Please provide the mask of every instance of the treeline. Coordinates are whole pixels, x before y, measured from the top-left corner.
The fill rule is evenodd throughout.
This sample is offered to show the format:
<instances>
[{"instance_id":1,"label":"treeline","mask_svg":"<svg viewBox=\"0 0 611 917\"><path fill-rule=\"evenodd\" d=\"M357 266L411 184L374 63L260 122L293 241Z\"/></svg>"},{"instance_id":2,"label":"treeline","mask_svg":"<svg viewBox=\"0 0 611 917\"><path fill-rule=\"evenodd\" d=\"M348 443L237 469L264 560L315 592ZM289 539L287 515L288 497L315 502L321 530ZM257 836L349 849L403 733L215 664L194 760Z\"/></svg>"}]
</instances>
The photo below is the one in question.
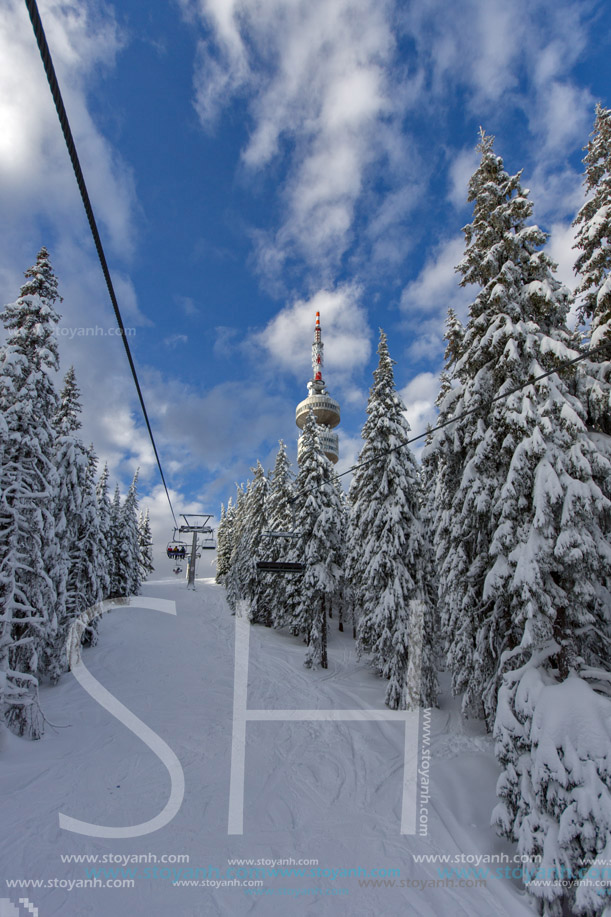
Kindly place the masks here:
<instances>
[{"instance_id":1,"label":"treeline","mask_svg":"<svg viewBox=\"0 0 611 917\"><path fill-rule=\"evenodd\" d=\"M137 473L123 502L117 486L110 499L107 466L97 478L97 459L92 445L85 446L79 437L80 396L73 368L69 369L59 394L52 379L59 368L56 328L60 318L54 305L62 300L46 248L41 248L35 265L25 273L26 281L16 302L6 306L0 317L7 331L7 341L0 351L0 712L6 725L16 734L38 739L44 730L44 717L37 698L40 679L55 681L67 670L66 641L71 624L83 611L109 597L138 594L143 578L152 570L151 535L148 516L138 515ZM83 644L94 644L97 639L97 619L83 632Z\"/></svg>"},{"instance_id":2,"label":"treeline","mask_svg":"<svg viewBox=\"0 0 611 917\"><path fill-rule=\"evenodd\" d=\"M315 417L311 412L304 428L297 476L293 478L283 442L269 479L258 462L251 482L238 488L236 502L222 508L218 534L217 581L226 585L228 603L234 610L242 599L249 604L251 622L276 627L287 626L294 635L300 635L307 645L305 665L327 668L327 635L330 620L336 619L338 628L352 627L359 654L367 654L374 668L389 681L385 701L393 710L436 703L434 644L439 639L435 622L434 583L430 548L421 514L424 497L417 463L409 448L395 448L410 436L404 406L397 392L385 333L380 332L379 363L367 406L368 420L362 432L365 441L347 498L332 466L321 449ZM285 561L305 564L303 576L263 573L257 570L258 561ZM409 655L409 634L420 634L419 650ZM291 537L268 536L264 533L289 533Z\"/></svg>"},{"instance_id":3,"label":"treeline","mask_svg":"<svg viewBox=\"0 0 611 917\"><path fill-rule=\"evenodd\" d=\"M329 613L354 623L358 648L388 680L386 703L401 708L434 703L436 649L451 673L453 693L461 697L464 716L481 718L494 735L501 774L493 823L535 867L527 887L541 915L602 915L611 880L587 872L599 856L607 863L611 833L611 174L611 111L599 106L585 161L588 201L575 217L579 311L586 333L571 331L566 321L576 299L555 277L556 266L545 251L547 235L530 222L533 206L518 174L508 174L490 136L480 133L480 164L468 184L474 219L465 227L465 253L457 268L461 285L475 288L465 326L450 309L446 329L446 358L438 400L440 429L430 433L419 469L404 442L409 436L383 333L363 431L364 446L346 499L342 495L329 462L320 452L314 419L309 419L298 476L292 483L283 448L269 483L261 467L224 513L219 531L219 581L225 583L230 604L246 599L254 622L288 626L306 639L308 664L326 665L325 637ZM307 564L303 577L272 578L256 575L255 561L281 555ZM262 536L263 530L291 528L290 500L294 498L296 539L281 545Z\"/></svg>"}]
</instances>

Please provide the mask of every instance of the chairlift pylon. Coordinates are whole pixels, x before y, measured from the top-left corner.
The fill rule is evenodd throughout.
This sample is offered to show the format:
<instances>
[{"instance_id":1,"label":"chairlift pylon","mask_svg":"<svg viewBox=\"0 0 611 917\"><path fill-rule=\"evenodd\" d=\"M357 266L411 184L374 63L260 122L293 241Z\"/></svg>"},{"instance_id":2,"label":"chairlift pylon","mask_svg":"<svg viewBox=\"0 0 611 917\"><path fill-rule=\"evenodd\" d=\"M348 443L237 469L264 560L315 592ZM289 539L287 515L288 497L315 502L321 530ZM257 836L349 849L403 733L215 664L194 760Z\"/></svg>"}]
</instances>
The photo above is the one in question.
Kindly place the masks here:
<instances>
[{"instance_id":1,"label":"chairlift pylon","mask_svg":"<svg viewBox=\"0 0 611 917\"><path fill-rule=\"evenodd\" d=\"M176 574L182 573L181 561L187 561L187 574L188 588L195 588L195 578L196 562L201 556L202 550L214 550L216 546L213 529L208 522L213 518L212 514L183 514L184 524L178 525L174 528L173 538L167 545L167 557L177 563L172 572ZM180 538L186 535L192 536L189 542Z\"/></svg>"},{"instance_id":2,"label":"chairlift pylon","mask_svg":"<svg viewBox=\"0 0 611 917\"><path fill-rule=\"evenodd\" d=\"M181 514L185 523L178 528L179 534L189 534L196 533L198 537L197 539L198 549L210 550L214 550L216 547L213 528L208 524L208 520L212 519L212 514Z\"/></svg>"}]
</instances>

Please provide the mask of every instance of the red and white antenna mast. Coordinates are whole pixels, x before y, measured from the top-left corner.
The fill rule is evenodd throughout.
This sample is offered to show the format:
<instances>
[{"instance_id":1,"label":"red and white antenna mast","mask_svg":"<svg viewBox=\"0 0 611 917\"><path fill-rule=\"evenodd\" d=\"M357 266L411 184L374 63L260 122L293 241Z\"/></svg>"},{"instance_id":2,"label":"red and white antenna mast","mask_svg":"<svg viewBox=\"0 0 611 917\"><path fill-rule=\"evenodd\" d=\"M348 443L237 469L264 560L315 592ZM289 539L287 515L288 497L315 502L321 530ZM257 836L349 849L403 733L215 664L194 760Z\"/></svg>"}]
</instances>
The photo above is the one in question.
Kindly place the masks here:
<instances>
[{"instance_id":1,"label":"red and white antenna mast","mask_svg":"<svg viewBox=\"0 0 611 917\"><path fill-rule=\"evenodd\" d=\"M318 427L319 440L325 454L334 464L338 461L339 452L338 435L331 430L340 423L340 407L337 401L331 397L327 391L322 377L323 365L323 347L320 320L320 313L316 312L315 322L314 339L312 346L312 378L307 382L308 397L297 406L296 413L296 424L302 431L310 411L314 413ZM299 440L299 448L301 448L302 436Z\"/></svg>"},{"instance_id":2,"label":"red and white antenna mast","mask_svg":"<svg viewBox=\"0 0 611 917\"><path fill-rule=\"evenodd\" d=\"M324 345L321 339L320 312L316 312L314 340L312 347L312 357L313 381L323 385L322 375L323 361L323 353Z\"/></svg>"}]
</instances>

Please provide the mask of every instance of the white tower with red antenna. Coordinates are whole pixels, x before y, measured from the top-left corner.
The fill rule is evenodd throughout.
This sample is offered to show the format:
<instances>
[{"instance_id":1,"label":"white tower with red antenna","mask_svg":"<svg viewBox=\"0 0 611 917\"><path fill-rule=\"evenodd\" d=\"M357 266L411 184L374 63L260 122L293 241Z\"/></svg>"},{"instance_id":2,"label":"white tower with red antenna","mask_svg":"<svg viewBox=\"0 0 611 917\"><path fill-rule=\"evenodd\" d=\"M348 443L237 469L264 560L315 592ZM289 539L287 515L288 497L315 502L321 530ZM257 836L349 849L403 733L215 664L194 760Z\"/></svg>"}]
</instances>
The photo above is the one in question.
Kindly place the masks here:
<instances>
[{"instance_id":1,"label":"white tower with red antenna","mask_svg":"<svg viewBox=\"0 0 611 917\"><path fill-rule=\"evenodd\" d=\"M327 392L322 378L324 345L321 336L320 313L316 312L314 340L312 347L312 365L313 375L311 380L307 383L308 397L299 404L296 409L296 423L299 429L304 429L310 408L313 412L319 427L319 437L322 449L327 457L335 464L338 460L339 452L337 434L331 431L340 423L340 405ZM298 442L298 459L302 441L302 435Z\"/></svg>"}]
</instances>

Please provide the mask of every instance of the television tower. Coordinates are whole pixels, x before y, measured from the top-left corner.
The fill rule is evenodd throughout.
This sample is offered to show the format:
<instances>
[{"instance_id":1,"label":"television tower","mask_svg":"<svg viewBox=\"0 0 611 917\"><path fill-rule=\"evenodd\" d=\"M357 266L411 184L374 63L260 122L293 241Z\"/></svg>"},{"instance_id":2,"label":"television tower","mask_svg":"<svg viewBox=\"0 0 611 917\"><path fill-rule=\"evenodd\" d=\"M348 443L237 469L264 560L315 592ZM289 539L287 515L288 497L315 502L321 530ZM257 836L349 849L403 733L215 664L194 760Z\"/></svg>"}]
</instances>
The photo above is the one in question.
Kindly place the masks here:
<instances>
[{"instance_id":1,"label":"television tower","mask_svg":"<svg viewBox=\"0 0 611 917\"><path fill-rule=\"evenodd\" d=\"M321 338L320 313L316 312L314 339L312 346L312 365L313 375L311 380L307 383L308 397L297 405L296 412L296 425L303 431L310 408L314 414L319 428L318 432L321 446L324 453L334 464L339 460L338 435L331 430L340 423L340 405L327 392L322 378L323 358L323 351L324 345ZM298 460L302 444L303 434L298 439Z\"/></svg>"}]
</instances>

